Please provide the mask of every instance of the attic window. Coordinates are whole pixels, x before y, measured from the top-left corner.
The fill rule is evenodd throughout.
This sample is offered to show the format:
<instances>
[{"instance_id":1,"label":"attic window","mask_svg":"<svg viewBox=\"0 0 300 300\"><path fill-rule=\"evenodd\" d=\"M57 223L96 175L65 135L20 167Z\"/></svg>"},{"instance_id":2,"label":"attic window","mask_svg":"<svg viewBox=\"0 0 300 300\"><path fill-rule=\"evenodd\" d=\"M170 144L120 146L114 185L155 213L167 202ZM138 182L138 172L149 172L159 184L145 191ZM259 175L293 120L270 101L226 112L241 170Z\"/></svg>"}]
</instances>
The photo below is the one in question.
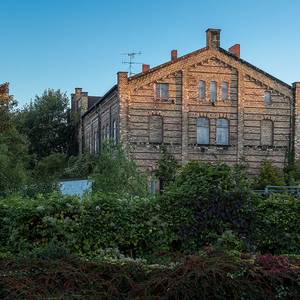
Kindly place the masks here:
<instances>
[{"instance_id":1,"label":"attic window","mask_svg":"<svg viewBox=\"0 0 300 300\"><path fill-rule=\"evenodd\" d=\"M222 100L227 100L229 97L229 86L228 82L223 81L222 84Z\"/></svg>"},{"instance_id":2,"label":"attic window","mask_svg":"<svg viewBox=\"0 0 300 300\"><path fill-rule=\"evenodd\" d=\"M214 103L217 101L217 82L215 81L211 81L210 91L211 95L210 94L211 98L211 102Z\"/></svg>"},{"instance_id":3,"label":"attic window","mask_svg":"<svg viewBox=\"0 0 300 300\"><path fill-rule=\"evenodd\" d=\"M264 102L266 105L270 105L272 102L272 100L271 91L265 91L264 98Z\"/></svg>"},{"instance_id":4,"label":"attic window","mask_svg":"<svg viewBox=\"0 0 300 300\"><path fill-rule=\"evenodd\" d=\"M199 83L199 98L201 99L205 99L206 95L206 85L205 81L201 80Z\"/></svg>"},{"instance_id":5,"label":"attic window","mask_svg":"<svg viewBox=\"0 0 300 300\"><path fill-rule=\"evenodd\" d=\"M169 100L169 84L167 83L157 83L156 86L156 99L160 100L164 100L165 101Z\"/></svg>"}]
</instances>

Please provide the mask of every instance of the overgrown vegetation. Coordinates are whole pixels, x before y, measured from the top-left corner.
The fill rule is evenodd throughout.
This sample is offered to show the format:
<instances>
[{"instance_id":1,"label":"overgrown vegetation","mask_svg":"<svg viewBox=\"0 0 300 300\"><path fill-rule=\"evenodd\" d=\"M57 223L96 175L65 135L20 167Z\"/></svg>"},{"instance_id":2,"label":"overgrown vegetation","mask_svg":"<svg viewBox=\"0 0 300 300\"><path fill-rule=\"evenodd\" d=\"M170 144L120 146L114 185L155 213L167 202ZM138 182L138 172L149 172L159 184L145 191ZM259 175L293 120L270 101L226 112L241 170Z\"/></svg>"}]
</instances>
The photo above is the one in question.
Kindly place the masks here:
<instances>
[{"instance_id":1,"label":"overgrown vegetation","mask_svg":"<svg viewBox=\"0 0 300 300\"><path fill-rule=\"evenodd\" d=\"M275 257L270 255L239 259L235 259L227 255L219 253L202 253L201 256L178 257L176 263L168 265L148 265L142 262L129 260L120 262L104 261L90 262L72 258L66 258L53 261L43 260L0 261L0 276L2 280L0 294L1 299L116 299L231 299L235 300L246 299L299 299L299 291L300 261L295 259L289 259L285 257Z\"/></svg>"},{"instance_id":2,"label":"overgrown vegetation","mask_svg":"<svg viewBox=\"0 0 300 300\"><path fill-rule=\"evenodd\" d=\"M27 107L17 112L13 103L0 102L0 253L2 272L0 276L0 297L30 298L82 296L123 299L130 298L195 299L199 298L212 299L295 299L299 288L299 261L294 257L300 254L300 198L285 194L262 196L253 192L254 188L262 189L267 185L282 185L299 180L299 161L291 162L283 175L269 160L263 163L258 177L254 179L248 176L246 168L241 165L230 167L223 163L213 164L193 161L180 168L166 146L161 148L161 156L154 174L161 184L161 194L149 195L147 185L147 174L142 174L122 146L107 142L98 157L87 154L76 156L73 134L76 118L68 109L66 96L58 91L49 90ZM92 178L94 182L93 193L82 199L75 197L64 197L56 190L59 178ZM13 284L17 277L20 283L26 280L28 288ZM62 279L62 287L52 277L59 273ZM44 267L40 270L34 263ZM81 273L73 270L81 268ZM29 265L35 266L29 270Z\"/></svg>"}]
</instances>

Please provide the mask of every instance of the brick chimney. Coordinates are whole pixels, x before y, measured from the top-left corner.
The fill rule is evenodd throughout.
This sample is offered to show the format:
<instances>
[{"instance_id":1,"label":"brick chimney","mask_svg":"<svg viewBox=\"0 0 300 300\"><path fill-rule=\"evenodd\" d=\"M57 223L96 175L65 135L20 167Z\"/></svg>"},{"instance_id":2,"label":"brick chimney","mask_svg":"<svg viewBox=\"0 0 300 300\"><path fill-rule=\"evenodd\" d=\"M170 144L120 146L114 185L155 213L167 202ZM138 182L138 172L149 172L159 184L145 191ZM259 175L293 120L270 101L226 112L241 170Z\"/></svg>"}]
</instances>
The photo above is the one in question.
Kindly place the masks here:
<instances>
[{"instance_id":1,"label":"brick chimney","mask_svg":"<svg viewBox=\"0 0 300 300\"><path fill-rule=\"evenodd\" d=\"M300 82L297 82L293 83L294 103L294 151L295 159L299 159L300 157Z\"/></svg>"},{"instance_id":2,"label":"brick chimney","mask_svg":"<svg viewBox=\"0 0 300 300\"><path fill-rule=\"evenodd\" d=\"M239 58L240 58L240 44L236 44L234 45L228 49L229 52Z\"/></svg>"},{"instance_id":3,"label":"brick chimney","mask_svg":"<svg viewBox=\"0 0 300 300\"><path fill-rule=\"evenodd\" d=\"M75 93L71 94L71 107L73 112L77 112L81 114L80 115L84 114L87 111L88 107L88 92L83 92L82 88L77 87L76 89L75 87Z\"/></svg>"},{"instance_id":4,"label":"brick chimney","mask_svg":"<svg viewBox=\"0 0 300 300\"><path fill-rule=\"evenodd\" d=\"M80 95L82 92L82 88L77 88L79 87L75 88L75 93L76 95Z\"/></svg>"},{"instance_id":5,"label":"brick chimney","mask_svg":"<svg viewBox=\"0 0 300 300\"><path fill-rule=\"evenodd\" d=\"M210 49L218 49L220 46L220 34L221 30L219 29L213 29L211 28L206 30L206 46Z\"/></svg>"},{"instance_id":6,"label":"brick chimney","mask_svg":"<svg viewBox=\"0 0 300 300\"><path fill-rule=\"evenodd\" d=\"M177 53L178 55L177 50L172 50L171 53L171 61L175 61L177 58Z\"/></svg>"},{"instance_id":7,"label":"brick chimney","mask_svg":"<svg viewBox=\"0 0 300 300\"><path fill-rule=\"evenodd\" d=\"M144 73L150 70L150 65L148 64L143 64L142 67L142 73Z\"/></svg>"}]
</instances>

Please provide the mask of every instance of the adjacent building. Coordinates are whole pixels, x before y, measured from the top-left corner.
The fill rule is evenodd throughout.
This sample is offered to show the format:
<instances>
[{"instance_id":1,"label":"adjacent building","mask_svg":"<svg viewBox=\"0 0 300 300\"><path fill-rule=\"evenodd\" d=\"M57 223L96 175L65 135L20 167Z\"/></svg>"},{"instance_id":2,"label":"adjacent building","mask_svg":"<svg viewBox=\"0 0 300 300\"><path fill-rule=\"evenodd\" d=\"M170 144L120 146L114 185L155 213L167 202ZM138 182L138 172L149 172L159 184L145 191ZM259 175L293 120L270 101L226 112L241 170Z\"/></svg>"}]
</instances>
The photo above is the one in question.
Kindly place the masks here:
<instances>
[{"instance_id":1,"label":"adjacent building","mask_svg":"<svg viewBox=\"0 0 300 300\"><path fill-rule=\"evenodd\" d=\"M176 50L171 50L170 61L152 68L148 65L143 65L142 72L131 77L125 72L118 72L117 83L103 97L90 97L78 87L72 97L72 109L80 113L79 143L81 152L88 151L92 153L98 153L106 139L112 139L128 147L133 158L142 169L152 172L157 166L157 162L160 157L160 146L165 145L178 161L183 164L191 160L199 160L208 162L223 161L230 165L242 162L247 163L252 174L257 174L262 160L269 160L282 169L287 161L288 152L293 152L297 159L300 155L300 83L288 84L274 77L244 60L240 56L240 45L236 44L227 50L220 47L220 29L207 29L206 34L206 46L189 54L179 57Z\"/></svg>"}]
</instances>

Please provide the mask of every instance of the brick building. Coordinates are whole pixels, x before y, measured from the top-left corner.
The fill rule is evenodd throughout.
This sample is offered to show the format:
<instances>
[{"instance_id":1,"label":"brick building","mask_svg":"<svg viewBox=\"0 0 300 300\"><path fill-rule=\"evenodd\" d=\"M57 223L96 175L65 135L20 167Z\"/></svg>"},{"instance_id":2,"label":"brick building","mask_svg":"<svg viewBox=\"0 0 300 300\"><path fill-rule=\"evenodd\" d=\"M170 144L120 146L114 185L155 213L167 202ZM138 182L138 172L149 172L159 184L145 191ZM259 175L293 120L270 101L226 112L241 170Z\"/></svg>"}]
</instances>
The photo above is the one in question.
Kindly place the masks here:
<instances>
[{"instance_id":1,"label":"brick building","mask_svg":"<svg viewBox=\"0 0 300 300\"><path fill-rule=\"evenodd\" d=\"M109 138L130 146L132 156L143 170L153 171L160 156L159 145L164 144L181 164L191 160L198 160L210 162L223 161L231 165L241 162L247 162L251 173L257 173L262 161L268 159L281 168L286 164L288 151L294 150L296 157L300 157L300 83L287 84L240 58L240 47L237 43L227 51L220 47L220 29L207 29L206 34L206 47L178 58L176 50L171 51L170 61L153 68L148 65L143 65L142 72L131 77L125 72L118 72L117 83L102 97L90 97L78 87L72 95L72 106L75 111L80 111L81 117L79 138L81 151L99 152L102 143Z\"/></svg>"}]
</instances>

